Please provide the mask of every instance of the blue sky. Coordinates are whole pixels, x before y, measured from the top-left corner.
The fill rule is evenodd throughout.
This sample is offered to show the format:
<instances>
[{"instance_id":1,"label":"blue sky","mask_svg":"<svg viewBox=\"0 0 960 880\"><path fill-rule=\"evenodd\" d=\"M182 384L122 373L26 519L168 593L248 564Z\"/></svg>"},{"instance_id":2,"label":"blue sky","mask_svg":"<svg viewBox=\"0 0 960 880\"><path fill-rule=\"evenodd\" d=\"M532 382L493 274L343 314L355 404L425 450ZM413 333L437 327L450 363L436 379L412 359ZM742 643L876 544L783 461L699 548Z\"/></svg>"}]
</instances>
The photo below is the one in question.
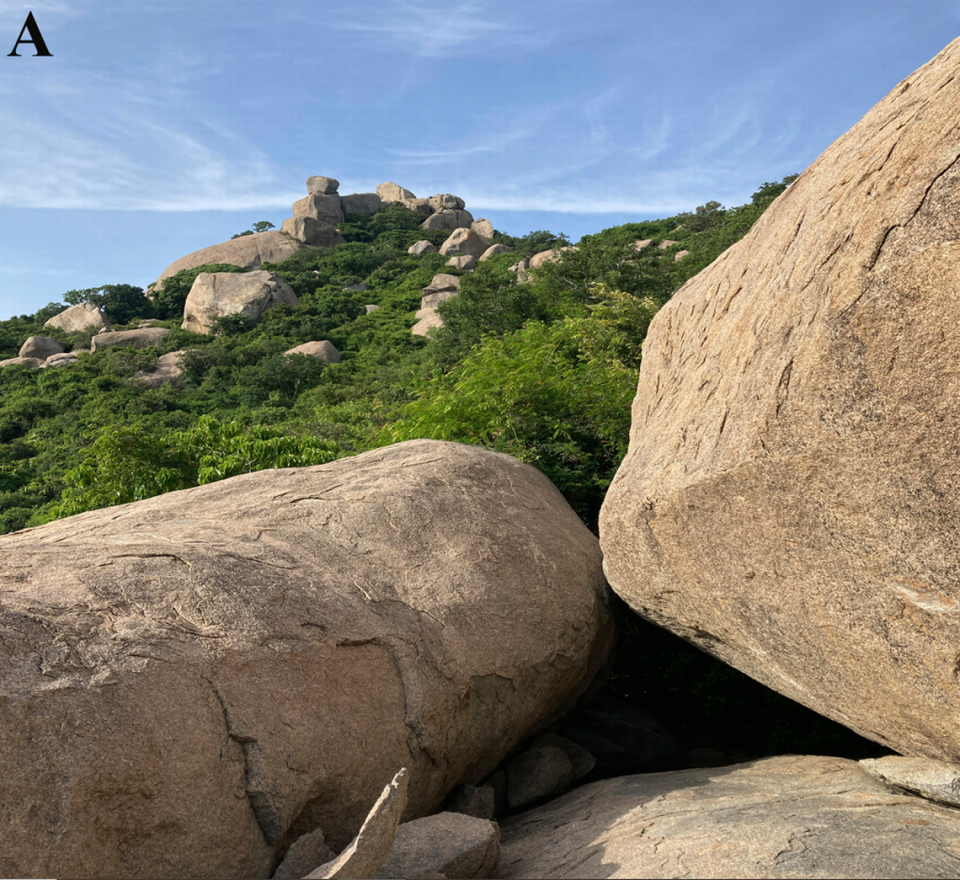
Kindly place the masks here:
<instances>
[{"instance_id":1,"label":"blue sky","mask_svg":"<svg viewBox=\"0 0 960 880\"><path fill-rule=\"evenodd\" d=\"M448 191L463 197L474 215L513 235L544 228L577 237L620 223L672 214L715 199L730 207L747 201L760 184L801 171L899 82L960 34L960 0L571 0L286 0L272 4L257 0L0 0L0 318L34 311L69 290L108 283L148 284L173 260L267 219L279 226L313 173L338 178L341 193L372 191L381 181L394 181L422 196ZM36 58L25 44L18 59L7 57L30 9L54 58Z\"/></svg>"}]
</instances>

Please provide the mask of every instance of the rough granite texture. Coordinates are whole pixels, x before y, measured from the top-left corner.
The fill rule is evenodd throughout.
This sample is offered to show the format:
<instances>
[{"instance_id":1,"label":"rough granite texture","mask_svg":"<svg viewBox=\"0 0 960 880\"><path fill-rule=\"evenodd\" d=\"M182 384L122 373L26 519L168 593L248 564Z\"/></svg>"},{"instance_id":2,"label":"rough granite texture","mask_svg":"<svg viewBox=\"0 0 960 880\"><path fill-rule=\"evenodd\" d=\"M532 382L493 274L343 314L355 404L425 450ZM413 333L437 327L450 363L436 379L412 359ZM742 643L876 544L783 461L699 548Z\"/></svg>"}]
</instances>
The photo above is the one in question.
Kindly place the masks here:
<instances>
[{"instance_id":1,"label":"rough granite texture","mask_svg":"<svg viewBox=\"0 0 960 880\"><path fill-rule=\"evenodd\" d=\"M828 149L774 202L743 239L682 287L655 317L645 340L628 453L608 492L599 521L605 568L611 585L635 610L785 695L903 754L960 762L960 467L960 121L960 41L910 76Z\"/></svg>"},{"instance_id":2,"label":"rough granite texture","mask_svg":"<svg viewBox=\"0 0 960 880\"><path fill-rule=\"evenodd\" d=\"M960 811L890 790L852 761L833 757L783 756L746 764L620 777L589 784L545 805L502 822L500 878L767 878L955 878L960 876Z\"/></svg>"},{"instance_id":3,"label":"rough granite texture","mask_svg":"<svg viewBox=\"0 0 960 880\"><path fill-rule=\"evenodd\" d=\"M541 472L504 455L450 442L410 441L316 467L263 471L66 519L0 537L0 770L0 876L225 877L266 876L276 853L318 826L335 852L348 845L385 783L401 767L410 768L407 819L431 812L458 783L479 784L524 740L556 720L587 687L611 648L613 636L598 542Z\"/></svg>"}]
</instances>

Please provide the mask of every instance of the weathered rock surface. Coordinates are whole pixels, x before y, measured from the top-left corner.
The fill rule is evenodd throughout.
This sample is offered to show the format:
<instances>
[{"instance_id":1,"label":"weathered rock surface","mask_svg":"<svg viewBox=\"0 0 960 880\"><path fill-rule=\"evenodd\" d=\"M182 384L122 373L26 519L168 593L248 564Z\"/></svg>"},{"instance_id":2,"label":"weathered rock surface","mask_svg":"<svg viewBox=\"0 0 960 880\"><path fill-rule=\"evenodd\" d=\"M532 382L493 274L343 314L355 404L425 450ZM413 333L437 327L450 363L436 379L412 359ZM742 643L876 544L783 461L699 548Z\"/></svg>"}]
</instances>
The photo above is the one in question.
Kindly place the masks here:
<instances>
[{"instance_id":1,"label":"weathered rock surface","mask_svg":"<svg viewBox=\"0 0 960 880\"><path fill-rule=\"evenodd\" d=\"M328 363L341 363L341 358L340 353L334 344L327 340L323 340L304 343L288 350L284 354L288 355L301 354L315 357Z\"/></svg>"},{"instance_id":2,"label":"weathered rock surface","mask_svg":"<svg viewBox=\"0 0 960 880\"><path fill-rule=\"evenodd\" d=\"M19 358L34 358L43 361L55 354L62 353L66 350L64 345L57 340L50 337L42 336L29 336L21 346L18 353Z\"/></svg>"},{"instance_id":3,"label":"weathered rock surface","mask_svg":"<svg viewBox=\"0 0 960 880\"><path fill-rule=\"evenodd\" d=\"M495 822L458 813L443 812L399 825L392 850L377 875L378 878L410 878L440 875L450 878L487 878L496 876L500 863L500 840L499 827Z\"/></svg>"},{"instance_id":4,"label":"weathered rock surface","mask_svg":"<svg viewBox=\"0 0 960 880\"><path fill-rule=\"evenodd\" d=\"M120 331L112 331L102 332L93 337L91 343L91 352L97 352L112 347L130 347L138 349L162 345L163 340L171 331L166 328L149 328Z\"/></svg>"},{"instance_id":5,"label":"weathered rock surface","mask_svg":"<svg viewBox=\"0 0 960 880\"><path fill-rule=\"evenodd\" d=\"M333 178L318 175L307 178L306 185L308 194L318 193L323 194L330 194L337 193L339 186L339 181Z\"/></svg>"},{"instance_id":6,"label":"weathered rock surface","mask_svg":"<svg viewBox=\"0 0 960 880\"><path fill-rule=\"evenodd\" d=\"M256 321L267 310L281 304L297 305L299 301L291 288L277 276L264 270L244 273L200 273L195 280L185 303L183 329L205 334L209 333L216 318L236 314L242 314Z\"/></svg>"},{"instance_id":7,"label":"weathered rock surface","mask_svg":"<svg viewBox=\"0 0 960 880\"><path fill-rule=\"evenodd\" d=\"M609 583L633 608L774 689L904 754L960 762L960 691L956 686L960 624L960 470L960 370L960 298L954 295L960 258L960 145L954 124L960 95L960 40L900 84L794 182L740 241L675 294L653 320L644 347L628 453L607 495L599 523Z\"/></svg>"},{"instance_id":8,"label":"weathered rock surface","mask_svg":"<svg viewBox=\"0 0 960 880\"><path fill-rule=\"evenodd\" d=\"M265 232L242 236L223 243L204 248L181 258L168 266L161 274L153 289L162 289L162 281L177 272L205 265L222 264L231 264L246 269L254 269L267 262L279 263L306 246L303 242L294 240L280 231L271 230Z\"/></svg>"},{"instance_id":9,"label":"weathered rock surface","mask_svg":"<svg viewBox=\"0 0 960 880\"><path fill-rule=\"evenodd\" d=\"M87 302L71 306L46 321L44 325L58 328L67 333L86 331L97 331L112 326L112 322L102 314L99 307L93 303Z\"/></svg>"},{"instance_id":10,"label":"weathered rock surface","mask_svg":"<svg viewBox=\"0 0 960 880\"><path fill-rule=\"evenodd\" d=\"M960 845L960 812L888 789L852 761L827 757L789 756L715 769L698 769L615 778L586 785L552 802L503 822L501 834L501 878L761 877L765 878L882 877L915 878L957 876Z\"/></svg>"},{"instance_id":11,"label":"weathered rock surface","mask_svg":"<svg viewBox=\"0 0 960 880\"><path fill-rule=\"evenodd\" d=\"M437 252L437 247L431 242L427 240L422 240L417 242L408 249L408 253L419 256L428 253L433 253Z\"/></svg>"},{"instance_id":12,"label":"weathered rock surface","mask_svg":"<svg viewBox=\"0 0 960 880\"><path fill-rule=\"evenodd\" d=\"M471 224L472 231L485 240L489 245L492 241L494 233L494 229L491 222L484 218L479 218Z\"/></svg>"},{"instance_id":13,"label":"weathered rock surface","mask_svg":"<svg viewBox=\"0 0 960 880\"><path fill-rule=\"evenodd\" d=\"M471 256L477 259L489 248L489 243L467 227L455 230L443 243L438 251L444 256Z\"/></svg>"},{"instance_id":14,"label":"weathered rock surface","mask_svg":"<svg viewBox=\"0 0 960 880\"><path fill-rule=\"evenodd\" d=\"M136 372L132 378L141 382L147 386L153 388L176 383L183 376L183 369L181 365L181 358L185 353L184 349L161 355L153 366L148 369Z\"/></svg>"},{"instance_id":15,"label":"weathered rock surface","mask_svg":"<svg viewBox=\"0 0 960 880\"><path fill-rule=\"evenodd\" d=\"M318 829L302 836L289 848L282 861L273 875L273 880L299 880L320 866L334 860L336 856L326 844L322 829Z\"/></svg>"},{"instance_id":16,"label":"weathered rock surface","mask_svg":"<svg viewBox=\"0 0 960 880\"><path fill-rule=\"evenodd\" d=\"M435 211L452 210L461 210L465 208L465 203L463 199L451 194L438 194L428 198L427 201L433 207Z\"/></svg>"},{"instance_id":17,"label":"weathered rock surface","mask_svg":"<svg viewBox=\"0 0 960 880\"><path fill-rule=\"evenodd\" d=\"M361 193L348 195L341 198L342 210L344 216L349 215L371 215L376 213L384 207L384 204L380 197L377 193Z\"/></svg>"},{"instance_id":18,"label":"weathered rock surface","mask_svg":"<svg viewBox=\"0 0 960 880\"><path fill-rule=\"evenodd\" d=\"M370 811L356 837L335 859L318 867L306 876L306 880L332 880L336 878L374 878L391 852L401 817L406 806L409 775L404 767L386 786Z\"/></svg>"},{"instance_id":19,"label":"weathered rock surface","mask_svg":"<svg viewBox=\"0 0 960 880\"><path fill-rule=\"evenodd\" d=\"M301 242L313 247L333 247L346 241L339 231L330 223L318 220L311 217L293 217L285 219L281 228L282 232Z\"/></svg>"},{"instance_id":20,"label":"weathered rock surface","mask_svg":"<svg viewBox=\"0 0 960 880\"><path fill-rule=\"evenodd\" d=\"M478 784L522 741L564 715L604 662L613 638L597 541L542 473L507 456L455 443L411 441L317 467L257 472L0 536L0 668L1 876L266 876L276 851L319 826L335 851L349 843L384 783L402 765L410 769L408 818L430 813L457 783Z\"/></svg>"},{"instance_id":21,"label":"weathered rock surface","mask_svg":"<svg viewBox=\"0 0 960 880\"><path fill-rule=\"evenodd\" d=\"M292 207L295 218L311 218L332 225L342 222L344 218L341 203L341 197L336 194L327 194L315 192L295 202Z\"/></svg>"},{"instance_id":22,"label":"weathered rock surface","mask_svg":"<svg viewBox=\"0 0 960 880\"><path fill-rule=\"evenodd\" d=\"M376 193L384 203L397 202L416 199L414 193L392 182L386 182L377 186Z\"/></svg>"},{"instance_id":23,"label":"weathered rock surface","mask_svg":"<svg viewBox=\"0 0 960 880\"><path fill-rule=\"evenodd\" d=\"M954 806L960 806L960 766L932 759L895 756L887 756L877 759L866 759L859 762L862 767L870 773L888 784L916 793L923 797Z\"/></svg>"}]
</instances>

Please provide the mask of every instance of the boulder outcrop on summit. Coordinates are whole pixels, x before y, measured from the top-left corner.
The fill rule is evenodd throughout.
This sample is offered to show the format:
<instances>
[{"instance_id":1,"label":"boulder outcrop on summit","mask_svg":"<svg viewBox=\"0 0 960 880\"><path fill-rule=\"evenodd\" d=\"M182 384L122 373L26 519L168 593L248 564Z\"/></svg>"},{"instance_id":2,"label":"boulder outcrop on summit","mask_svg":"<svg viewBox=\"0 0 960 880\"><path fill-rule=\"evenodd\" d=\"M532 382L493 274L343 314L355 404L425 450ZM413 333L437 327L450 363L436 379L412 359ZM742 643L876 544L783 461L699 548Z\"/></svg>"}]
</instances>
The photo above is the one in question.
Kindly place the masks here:
<instances>
[{"instance_id":1,"label":"boulder outcrop on summit","mask_svg":"<svg viewBox=\"0 0 960 880\"><path fill-rule=\"evenodd\" d=\"M774 689L906 755L960 762L960 693L956 687L960 638L960 470L960 295L960 142L955 114L960 100L960 39L901 83L820 157L777 199L743 239L680 289L655 317L645 341L628 454L608 491L600 522L605 568L611 585L633 608Z\"/></svg>"},{"instance_id":2,"label":"boulder outcrop on summit","mask_svg":"<svg viewBox=\"0 0 960 880\"><path fill-rule=\"evenodd\" d=\"M316 467L263 471L65 519L0 538L0 653L0 770L5 778L0 827L0 876L266 877L287 845L318 826L335 852L352 839L382 787L402 766L409 770L407 819L427 815L460 782L477 785L521 742L565 713L593 679L612 646L612 629L598 543L544 475L508 456L449 442L410 441Z\"/></svg>"}]
</instances>

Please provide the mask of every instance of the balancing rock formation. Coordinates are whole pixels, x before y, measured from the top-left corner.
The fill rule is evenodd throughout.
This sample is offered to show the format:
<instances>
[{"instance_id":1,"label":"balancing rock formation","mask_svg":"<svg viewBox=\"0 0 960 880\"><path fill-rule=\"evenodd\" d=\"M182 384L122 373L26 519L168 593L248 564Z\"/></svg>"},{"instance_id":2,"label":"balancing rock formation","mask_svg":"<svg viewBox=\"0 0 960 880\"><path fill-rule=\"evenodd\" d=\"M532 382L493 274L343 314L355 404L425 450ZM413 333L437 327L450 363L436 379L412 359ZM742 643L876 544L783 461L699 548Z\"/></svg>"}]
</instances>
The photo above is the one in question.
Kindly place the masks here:
<instances>
[{"instance_id":1,"label":"balancing rock formation","mask_svg":"<svg viewBox=\"0 0 960 880\"><path fill-rule=\"evenodd\" d=\"M0 876L267 877L286 847L319 827L334 852L348 845L383 786L401 766L409 769L406 819L429 815L459 783L479 784L522 742L566 713L600 670L614 641L598 542L543 473L508 456L450 442L410 441L316 467L269 470L76 516L0 538L0 695L0 767L5 787L0 809Z\"/></svg>"},{"instance_id":2,"label":"balancing rock formation","mask_svg":"<svg viewBox=\"0 0 960 880\"><path fill-rule=\"evenodd\" d=\"M903 754L960 762L960 531L960 273L960 41L956 41L905 80L827 150L777 199L746 236L680 290L654 318L647 336L633 414L630 448L604 502L600 524L605 569L612 587L636 610L776 690Z\"/></svg>"}]
</instances>

